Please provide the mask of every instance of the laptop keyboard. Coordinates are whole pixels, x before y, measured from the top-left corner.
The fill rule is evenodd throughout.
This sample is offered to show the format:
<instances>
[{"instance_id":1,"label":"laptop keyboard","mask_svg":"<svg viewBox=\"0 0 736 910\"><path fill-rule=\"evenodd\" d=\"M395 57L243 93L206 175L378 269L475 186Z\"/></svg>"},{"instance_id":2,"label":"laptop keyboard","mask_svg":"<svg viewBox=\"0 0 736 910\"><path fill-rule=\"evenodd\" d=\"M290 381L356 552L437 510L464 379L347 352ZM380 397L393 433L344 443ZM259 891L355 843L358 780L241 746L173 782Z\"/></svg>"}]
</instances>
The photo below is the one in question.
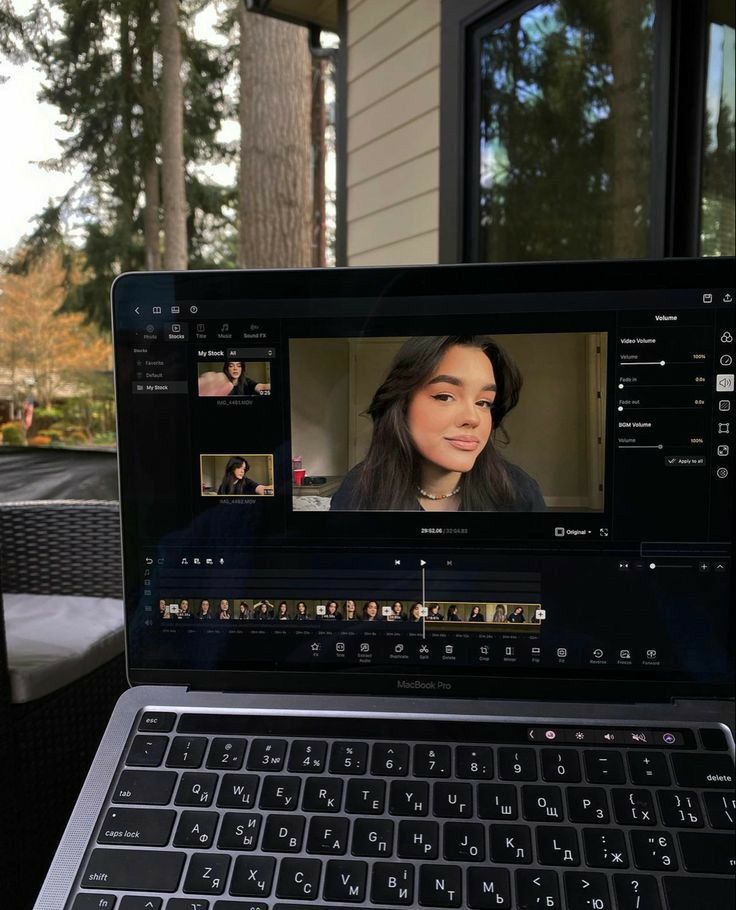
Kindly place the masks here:
<instances>
[{"instance_id":1,"label":"laptop keyboard","mask_svg":"<svg viewBox=\"0 0 736 910\"><path fill-rule=\"evenodd\" d=\"M148 711L140 716L92 838L68 907L76 910L284 910L415 907L538 910L717 910L734 905L735 837L734 765L719 730L705 730L698 744L695 732L559 727L549 731L512 724L377 720L351 718L265 717L250 715Z\"/></svg>"}]
</instances>

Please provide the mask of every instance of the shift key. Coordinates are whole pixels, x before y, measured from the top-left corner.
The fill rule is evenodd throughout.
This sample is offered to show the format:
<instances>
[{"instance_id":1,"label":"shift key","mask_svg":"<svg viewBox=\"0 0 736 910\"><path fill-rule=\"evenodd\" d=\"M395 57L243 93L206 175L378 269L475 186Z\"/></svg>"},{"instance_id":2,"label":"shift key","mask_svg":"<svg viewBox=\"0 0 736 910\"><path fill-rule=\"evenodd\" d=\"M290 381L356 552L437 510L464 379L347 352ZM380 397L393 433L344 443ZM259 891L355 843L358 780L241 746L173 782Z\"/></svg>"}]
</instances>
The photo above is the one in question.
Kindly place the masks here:
<instances>
[{"instance_id":1,"label":"shift key","mask_svg":"<svg viewBox=\"0 0 736 910\"><path fill-rule=\"evenodd\" d=\"M677 781L680 786L690 788L725 789L733 789L734 781L734 763L728 754L694 753L676 753L671 756Z\"/></svg>"},{"instance_id":2,"label":"shift key","mask_svg":"<svg viewBox=\"0 0 736 910\"><path fill-rule=\"evenodd\" d=\"M81 888L104 888L114 890L176 892L180 880L186 856L184 852L114 849L97 848L93 850L81 881Z\"/></svg>"}]
</instances>

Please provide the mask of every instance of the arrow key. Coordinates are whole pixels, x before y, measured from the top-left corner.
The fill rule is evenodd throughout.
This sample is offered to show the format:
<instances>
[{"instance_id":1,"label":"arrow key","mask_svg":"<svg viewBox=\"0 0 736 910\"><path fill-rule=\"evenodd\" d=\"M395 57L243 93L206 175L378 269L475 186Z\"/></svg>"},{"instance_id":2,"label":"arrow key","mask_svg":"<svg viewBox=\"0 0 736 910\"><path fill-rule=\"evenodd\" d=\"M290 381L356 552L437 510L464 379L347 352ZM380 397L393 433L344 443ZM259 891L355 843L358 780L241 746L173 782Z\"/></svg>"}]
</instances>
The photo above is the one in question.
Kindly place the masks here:
<instances>
[{"instance_id":1,"label":"arrow key","mask_svg":"<svg viewBox=\"0 0 736 910\"><path fill-rule=\"evenodd\" d=\"M161 910L162 904L162 899L156 896L134 895L125 895L122 900L118 910Z\"/></svg>"},{"instance_id":2,"label":"arrow key","mask_svg":"<svg viewBox=\"0 0 736 910\"><path fill-rule=\"evenodd\" d=\"M590 910L593 906L599 910L613 910L613 904L610 897L606 876L600 873L588 872L583 873L571 872L564 872L564 881L567 900L566 906L571 910Z\"/></svg>"}]
</instances>

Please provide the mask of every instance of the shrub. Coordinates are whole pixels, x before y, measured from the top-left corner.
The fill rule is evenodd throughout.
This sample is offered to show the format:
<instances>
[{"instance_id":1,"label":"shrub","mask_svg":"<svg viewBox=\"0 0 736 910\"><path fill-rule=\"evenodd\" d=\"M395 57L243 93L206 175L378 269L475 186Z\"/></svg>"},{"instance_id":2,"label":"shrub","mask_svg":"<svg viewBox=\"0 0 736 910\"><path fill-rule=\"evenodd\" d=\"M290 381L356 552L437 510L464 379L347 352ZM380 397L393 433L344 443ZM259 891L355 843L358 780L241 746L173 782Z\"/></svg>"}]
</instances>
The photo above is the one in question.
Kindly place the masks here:
<instances>
[{"instance_id":1,"label":"shrub","mask_svg":"<svg viewBox=\"0 0 736 910\"><path fill-rule=\"evenodd\" d=\"M52 437L53 441L63 444L77 444L86 445L90 443L90 435L84 427L77 424L59 421L44 431L44 435Z\"/></svg>"},{"instance_id":2,"label":"shrub","mask_svg":"<svg viewBox=\"0 0 736 910\"><path fill-rule=\"evenodd\" d=\"M0 434L5 445L26 445L25 431L20 423L10 422L0 425Z\"/></svg>"},{"instance_id":3,"label":"shrub","mask_svg":"<svg viewBox=\"0 0 736 910\"><path fill-rule=\"evenodd\" d=\"M51 444L52 438L48 435L41 434L37 434L28 440L28 444L32 446L47 446Z\"/></svg>"},{"instance_id":4,"label":"shrub","mask_svg":"<svg viewBox=\"0 0 736 910\"><path fill-rule=\"evenodd\" d=\"M114 447L116 444L116 436L115 432L101 432L93 434L92 444L101 446Z\"/></svg>"},{"instance_id":5,"label":"shrub","mask_svg":"<svg viewBox=\"0 0 736 910\"><path fill-rule=\"evenodd\" d=\"M37 431L45 431L55 422L61 419L63 415L62 410L57 407L50 406L43 408L35 408L33 415L33 429Z\"/></svg>"}]
</instances>

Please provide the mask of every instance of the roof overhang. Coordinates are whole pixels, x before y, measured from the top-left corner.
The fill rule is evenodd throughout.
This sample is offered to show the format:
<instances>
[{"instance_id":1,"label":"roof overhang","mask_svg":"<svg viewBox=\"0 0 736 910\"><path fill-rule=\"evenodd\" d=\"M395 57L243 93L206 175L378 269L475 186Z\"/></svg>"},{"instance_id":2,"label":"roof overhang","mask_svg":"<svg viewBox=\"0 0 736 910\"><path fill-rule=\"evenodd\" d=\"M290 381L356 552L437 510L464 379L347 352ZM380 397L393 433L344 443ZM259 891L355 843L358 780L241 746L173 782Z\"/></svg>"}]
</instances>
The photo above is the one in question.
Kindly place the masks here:
<instances>
[{"instance_id":1,"label":"roof overhang","mask_svg":"<svg viewBox=\"0 0 736 910\"><path fill-rule=\"evenodd\" d=\"M338 33L338 0L244 0L246 7L249 11L267 15L304 26L322 29L332 32Z\"/></svg>"}]
</instances>

